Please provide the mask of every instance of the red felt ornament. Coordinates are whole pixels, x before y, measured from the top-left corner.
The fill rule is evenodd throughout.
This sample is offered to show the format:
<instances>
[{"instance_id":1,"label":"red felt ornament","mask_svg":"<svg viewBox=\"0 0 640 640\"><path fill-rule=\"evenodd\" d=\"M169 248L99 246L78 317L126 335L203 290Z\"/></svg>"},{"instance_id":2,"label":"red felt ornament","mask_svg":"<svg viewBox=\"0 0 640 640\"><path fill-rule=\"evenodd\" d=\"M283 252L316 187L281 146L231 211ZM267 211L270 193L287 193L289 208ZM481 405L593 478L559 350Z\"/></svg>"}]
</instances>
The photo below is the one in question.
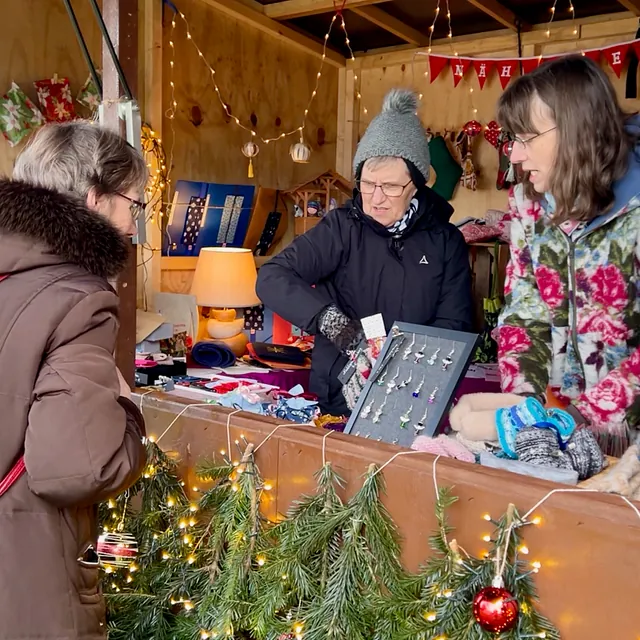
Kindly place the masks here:
<instances>
[{"instance_id":1,"label":"red felt ornament","mask_svg":"<svg viewBox=\"0 0 640 640\"><path fill-rule=\"evenodd\" d=\"M464 125L463 130L466 135L472 138L478 136L482 131L482 126L479 122L475 120L471 120Z\"/></svg>"},{"instance_id":2,"label":"red felt ornament","mask_svg":"<svg viewBox=\"0 0 640 640\"><path fill-rule=\"evenodd\" d=\"M485 587L478 592L474 598L473 603L473 614L475 619L482 628L487 631L493 633L499 633L506 632L514 628L517 624L519 613L519 606L517 601L505 588L489 587Z\"/></svg>"},{"instance_id":3,"label":"red felt ornament","mask_svg":"<svg viewBox=\"0 0 640 640\"><path fill-rule=\"evenodd\" d=\"M499 124L495 121L491 121L485 128L484 136L487 141L498 150L499 144L498 140L502 130Z\"/></svg>"},{"instance_id":4,"label":"red felt ornament","mask_svg":"<svg viewBox=\"0 0 640 640\"><path fill-rule=\"evenodd\" d=\"M278 638L278 640L295 640L295 635L291 633L282 633Z\"/></svg>"}]
</instances>

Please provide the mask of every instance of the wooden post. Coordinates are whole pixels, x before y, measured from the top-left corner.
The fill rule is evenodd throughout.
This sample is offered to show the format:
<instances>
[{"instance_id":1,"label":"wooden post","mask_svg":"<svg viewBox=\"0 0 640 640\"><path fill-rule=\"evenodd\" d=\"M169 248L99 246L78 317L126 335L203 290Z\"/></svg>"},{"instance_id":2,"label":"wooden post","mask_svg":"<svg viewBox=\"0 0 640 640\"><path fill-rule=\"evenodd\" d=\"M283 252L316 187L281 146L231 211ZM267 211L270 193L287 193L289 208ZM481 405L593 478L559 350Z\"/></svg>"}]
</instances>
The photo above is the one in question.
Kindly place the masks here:
<instances>
[{"instance_id":1,"label":"wooden post","mask_svg":"<svg viewBox=\"0 0 640 640\"><path fill-rule=\"evenodd\" d=\"M138 0L103 0L102 7L105 24L121 63L126 78L134 97L138 95ZM127 265L118 282L118 293L120 297L120 327L116 349L116 363L126 381L133 387L135 374L136 292L136 249L132 244ZM117 73L106 46L103 41L103 76L104 122L106 126L123 135L122 123L119 118L117 101L121 96L121 89Z\"/></svg>"},{"instance_id":2,"label":"wooden post","mask_svg":"<svg viewBox=\"0 0 640 640\"><path fill-rule=\"evenodd\" d=\"M141 29L143 44L143 73L138 75L143 79L144 86L140 99L140 105L143 121L149 124L155 133L162 139L163 111L162 72L163 38L163 3L159 0L143 0L140 7ZM140 256L138 272L138 300L152 304L154 293L161 290L161 221L154 217L148 221L146 230L147 234L147 248L140 248Z\"/></svg>"},{"instance_id":3,"label":"wooden post","mask_svg":"<svg viewBox=\"0 0 640 640\"><path fill-rule=\"evenodd\" d=\"M356 77L360 70L358 66L352 65L347 68L339 70L337 139L336 152L336 171L347 180L352 180L352 162L358 140L359 130L359 102L356 98L357 84Z\"/></svg>"}]
</instances>

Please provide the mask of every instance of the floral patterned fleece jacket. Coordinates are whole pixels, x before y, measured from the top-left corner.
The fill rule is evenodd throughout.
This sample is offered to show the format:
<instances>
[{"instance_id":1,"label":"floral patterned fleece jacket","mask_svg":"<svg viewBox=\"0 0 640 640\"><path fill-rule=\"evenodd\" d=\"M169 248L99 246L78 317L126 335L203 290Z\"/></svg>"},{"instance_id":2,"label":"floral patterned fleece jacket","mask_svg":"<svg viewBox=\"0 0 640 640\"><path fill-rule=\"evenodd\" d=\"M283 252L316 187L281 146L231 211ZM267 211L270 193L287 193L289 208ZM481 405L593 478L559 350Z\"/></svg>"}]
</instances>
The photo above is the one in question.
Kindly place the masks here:
<instances>
[{"instance_id":1,"label":"floral patterned fleece jacket","mask_svg":"<svg viewBox=\"0 0 640 640\"><path fill-rule=\"evenodd\" d=\"M515 187L510 194L511 234L511 256L505 286L506 303L498 325L499 362L503 392L544 394L548 386L562 400L571 404L583 416L606 450L618 451L625 446L629 427L637 427L640 421L640 205L640 148L631 154L627 175L614 185L615 203L608 213L598 217L569 236L559 227L547 223L546 201L534 202L525 199L521 185ZM635 123L640 128L640 118Z\"/></svg>"}]
</instances>

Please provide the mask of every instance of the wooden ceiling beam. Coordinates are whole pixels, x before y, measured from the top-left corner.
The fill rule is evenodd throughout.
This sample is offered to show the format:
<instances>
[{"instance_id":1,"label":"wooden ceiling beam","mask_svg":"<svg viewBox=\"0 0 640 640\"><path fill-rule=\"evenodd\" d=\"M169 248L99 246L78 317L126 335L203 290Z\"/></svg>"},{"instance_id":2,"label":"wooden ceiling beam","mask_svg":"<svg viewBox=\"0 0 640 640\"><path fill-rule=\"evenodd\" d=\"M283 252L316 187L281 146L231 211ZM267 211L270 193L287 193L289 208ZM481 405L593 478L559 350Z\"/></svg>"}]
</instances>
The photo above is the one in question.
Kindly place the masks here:
<instances>
[{"instance_id":1,"label":"wooden ceiling beam","mask_svg":"<svg viewBox=\"0 0 640 640\"><path fill-rule=\"evenodd\" d=\"M335 12L336 4L333 0L286 0L269 4L264 6L265 15L276 20L286 20L311 15L333 12ZM346 9L351 10L355 8L375 4L385 0L349 0L346 4Z\"/></svg>"},{"instance_id":2,"label":"wooden ceiling beam","mask_svg":"<svg viewBox=\"0 0 640 640\"><path fill-rule=\"evenodd\" d=\"M391 33L410 44L419 47L426 46L429 37L381 9L375 6L352 7L350 2L348 5L349 10L359 15L379 27Z\"/></svg>"},{"instance_id":3,"label":"wooden ceiling beam","mask_svg":"<svg viewBox=\"0 0 640 640\"><path fill-rule=\"evenodd\" d=\"M320 58L323 54L323 43L318 41L274 20L244 3L238 0L201 0L206 4L228 16L250 25L265 33L275 37L301 50ZM327 46L325 62L337 68L345 68L346 60L344 56Z\"/></svg>"},{"instance_id":4,"label":"wooden ceiling beam","mask_svg":"<svg viewBox=\"0 0 640 640\"><path fill-rule=\"evenodd\" d=\"M531 26L522 20L512 11L503 5L497 0L467 0L468 3L482 11L504 26L514 31L518 31L518 28L523 31L527 31ZM621 1L636 2L640 2L640 0L619 0Z\"/></svg>"},{"instance_id":5,"label":"wooden ceiling beam","mask_svg":"<svg viewBox=\"0 0 640 640\"><path fill-rule=\"evenodd\" d=\"M618 0L619 4L620 4L627 10L632 12L635 16L640 16L640 0Z\"/></svg>"}]
</instances>

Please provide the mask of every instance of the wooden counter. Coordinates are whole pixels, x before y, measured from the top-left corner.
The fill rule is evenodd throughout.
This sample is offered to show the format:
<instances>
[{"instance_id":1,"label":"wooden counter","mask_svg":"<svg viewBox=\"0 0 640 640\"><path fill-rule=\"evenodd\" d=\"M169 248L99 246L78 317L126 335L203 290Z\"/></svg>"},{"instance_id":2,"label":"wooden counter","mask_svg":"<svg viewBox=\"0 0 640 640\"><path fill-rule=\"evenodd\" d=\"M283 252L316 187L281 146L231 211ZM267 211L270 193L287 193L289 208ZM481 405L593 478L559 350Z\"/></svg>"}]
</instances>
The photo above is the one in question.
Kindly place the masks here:
<instances>
[{"instance_id":1,"label":"wooden counter","mask_svg":"<svg viewBox=\"0 0 640 640\"><path fill-rule=\"evenodd\" d=\"M525 536L531 560L543 563L536 580L541 600L541 609L561 631L563 640L636 640L640 635L640 611L634 606L640 582L640 519L619 497L602 494L554 494L535 514L542 516L542 525L529 527ZM450 511L451 524L456 527L455 537L468 552L480 554L484 547L482 536L491 532L482 516L487 513L497 519L512 501L522 514L558 485L543 481L441 458L436 465L438 485L452 487L459 500ZM383 471L387 485L386 504L403 537L403 562L413 571L429 556L428 537L436 525L434 510L433 455L420 453L398 457ZM274 485L265 513L271 518L286 511L293 500L314 489L313 474L322 466L323 429L292 425L278 429L259 449L256 460L265 479ZM188 409L165 435L160 444L166 450L174 451L181 457L190 488L194 485L193 467L196 462L227 448L227 420L230 410L201 406ZM370 463L383 464L399 451L398 447L335 433L326 438L326 454L346 483L345 498L360 488L362 474ZM159 436L191 400L154 392L141 398L149 435ZM230 418L231 443L242 435L256 446L263 442L278 424L276 420L239 412Z\"/></svg>"}]
</instances>

